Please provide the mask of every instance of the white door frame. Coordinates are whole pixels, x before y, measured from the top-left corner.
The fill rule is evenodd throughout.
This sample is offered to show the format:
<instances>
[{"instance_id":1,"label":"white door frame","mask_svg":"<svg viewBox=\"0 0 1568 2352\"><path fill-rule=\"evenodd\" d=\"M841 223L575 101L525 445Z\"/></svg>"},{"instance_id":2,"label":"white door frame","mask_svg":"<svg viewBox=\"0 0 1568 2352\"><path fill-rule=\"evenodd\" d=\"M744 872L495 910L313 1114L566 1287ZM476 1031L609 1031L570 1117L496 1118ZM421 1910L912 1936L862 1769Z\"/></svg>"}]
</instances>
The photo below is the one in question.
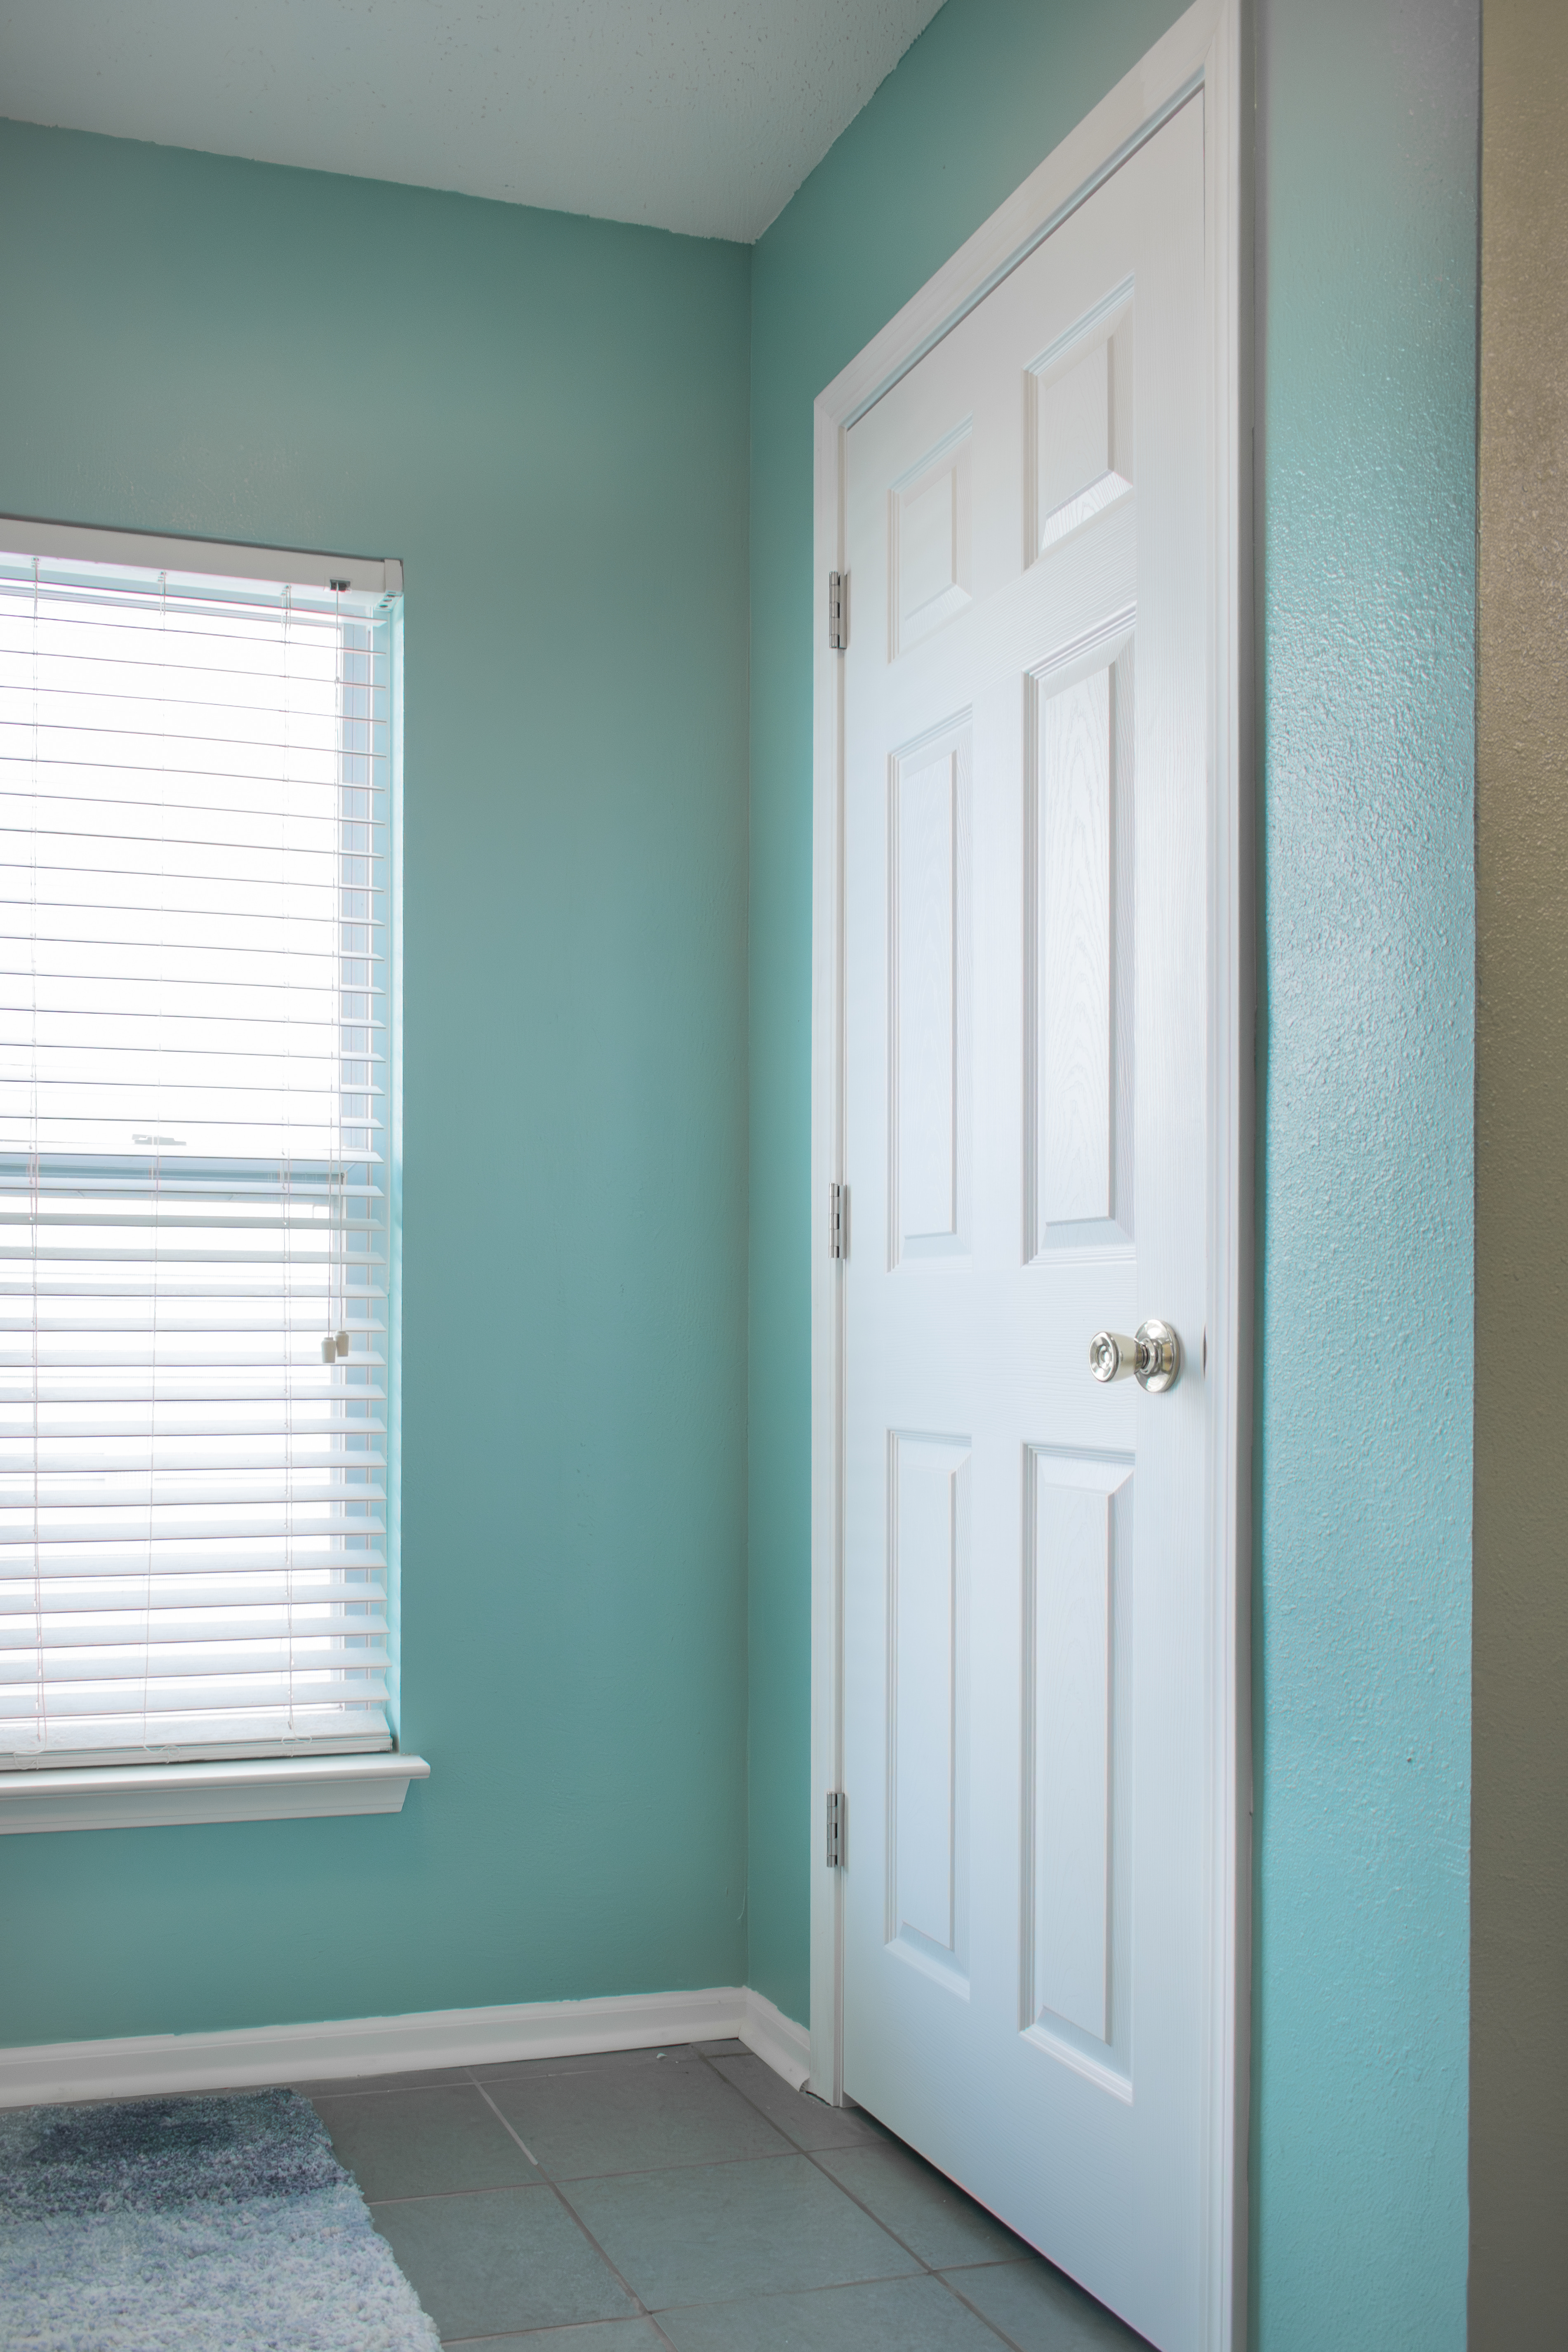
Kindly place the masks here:
<instances>
[{"instance_id":1,"label":"white door frame","mask_svg":"<svg viewBox=\"0 0 1568 2352\"><path fill-rule=\"evenodd\" d=\"M1254 949L1251 702L1251 230L1249 31L1245 0L1199 0L819 396L815 404L816 583L812 1182L812 1716L811 2085L821 2097L842 2102L842 1874L826 1865L826 1794L842 1787L843 1264L831 1255L830 1188L843 1177L843 661L827 645L828 573L843 571L847 434L859 417L1194 91L1204 90L1211 608L1209 635L1210 1166L1206 1382L1211 1401L1208 1548L1213 1640L1205 1699L1214 1768L1207 1898L1212 1958L1205 2126L1205 2352L1239 2352L1245 2337L1250 1950L1250 1518Z\"/></svg>"}]
</instances>

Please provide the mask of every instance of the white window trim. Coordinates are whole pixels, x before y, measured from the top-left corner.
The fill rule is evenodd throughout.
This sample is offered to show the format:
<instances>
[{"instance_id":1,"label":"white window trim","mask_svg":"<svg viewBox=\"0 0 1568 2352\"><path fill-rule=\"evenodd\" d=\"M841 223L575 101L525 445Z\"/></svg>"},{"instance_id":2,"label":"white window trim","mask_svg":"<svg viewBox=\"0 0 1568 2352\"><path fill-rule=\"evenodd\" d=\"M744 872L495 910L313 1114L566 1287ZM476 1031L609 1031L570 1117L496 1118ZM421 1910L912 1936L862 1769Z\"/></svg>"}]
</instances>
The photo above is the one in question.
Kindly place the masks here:
<instances>
[{"instance_id":1,"label":"white window trim","mask_svg":"<svg viewBox=\"0 0 1568 2352\"><path fill-rule=\"evenodd\" d=\"M399 1812L411 1780L428 1778L431 1766L416 1754L380 1753L257 1758L201 1763L65 1767L0 1773L0 1834Z\"/></svg>"},{"instance_id":2,"label":"white window trim","mask_svg":"<svg viewBox=\"0 0 1568 2352\"><path fill-rule=\"evenodd\" d=\"M404 590L403 564L398 558L360 557L310 551L280 549L65 523L40 519L0 515L0 537L8 550L23 555L262 581L280 584L329 588L335 583L358 593L397 594Z\"/></svg>"},{"instance_id":3,"label":"white window trim","mask_svg":"<svg viewBox=\"0 0 1568 2352\"><path fill-rule=\"evenodd\" d=\"M126 1827L161 1826L401 1812L410 1780L428 1778L431 1767L424 1758L391 1751L337 1751L293 1757L263 1756L211 1761L68 1766L0 1771L0 1835ZM320 587L400 596L405 587L402 560L258 546L0 515L0 541L16 553ZM389 1343L396 1349L395 1292L398 1238L395 1222L389 1273ZM389 1717L395 1727L397 1714L396 1630L392 1631ZM389 1557L388 1610L395 1610L395 1570ZM400 650L395 656L395 697L401 695ZM394 1052L393 1086L400 1084L399 1056ZM396 1509L395 1492L388 1491L388 1518ZM395 993L395 1016L400 1034L400 1009Z\"/></svg>"}]
</instances>

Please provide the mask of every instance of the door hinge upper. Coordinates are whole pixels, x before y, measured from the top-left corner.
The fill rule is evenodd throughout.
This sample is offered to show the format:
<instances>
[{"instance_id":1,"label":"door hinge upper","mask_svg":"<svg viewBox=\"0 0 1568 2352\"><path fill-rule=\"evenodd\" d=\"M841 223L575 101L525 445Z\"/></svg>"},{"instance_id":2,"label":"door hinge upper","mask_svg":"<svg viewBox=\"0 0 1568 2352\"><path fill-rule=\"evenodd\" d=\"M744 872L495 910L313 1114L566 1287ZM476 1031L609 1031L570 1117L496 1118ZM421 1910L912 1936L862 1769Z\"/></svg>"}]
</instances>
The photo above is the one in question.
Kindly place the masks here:
<instances>
[{"instance_id":1,"label":"door hinge upper","mask_svg":"<svg viewBox=\"0 0 1568 2352\"><path fill-rule=\"evenodd\" d=\"M841 1260L847 1256L847 1189L843 1182L836 1181L830 1185L829 1231L829 1253L831 1259Z\"/></svg>"},{"instance_id":2,"label":"door hinge upper","mask_svg":"<svg viewBox=\"0 0 1568 2352\"><path fill-rule=\"evenodd\" d=\"M847 1800L843 1790L832 1790L826 1794L826 1858L827 1867L833 1869L845 1867L847 1858Z\"/></svg>"},{"instance_id":3,"label":"door hinge upper","mask_svg":"<svg viewBox=\"0 0 1568 2352\"><path fill-rule=\"evenodd\" d=\"M847 619L846 604L847 576L837 570L829 572L828 593L828 642L830 649L843 651L847 646Z\"/></svg>"}]
</instances>

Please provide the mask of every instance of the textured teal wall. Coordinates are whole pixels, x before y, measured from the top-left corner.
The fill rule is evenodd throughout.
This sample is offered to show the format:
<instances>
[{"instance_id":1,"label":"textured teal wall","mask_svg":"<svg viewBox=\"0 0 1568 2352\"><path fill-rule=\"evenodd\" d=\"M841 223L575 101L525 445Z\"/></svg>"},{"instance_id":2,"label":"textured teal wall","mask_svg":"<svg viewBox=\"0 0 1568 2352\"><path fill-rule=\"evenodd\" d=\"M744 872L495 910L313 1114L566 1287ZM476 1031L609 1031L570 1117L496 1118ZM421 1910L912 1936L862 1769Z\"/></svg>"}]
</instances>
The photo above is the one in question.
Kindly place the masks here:
<instances>
[{"instance_id":1,"label":"textured teal wall","mask_svg":"<svg viewBox=\"0 0 1568 2352\"><path fill-rule=\"evenodd\" d=\"M8 125L0 129L0 510L401 556L406 564L403 1733L435 1766L400 1818L11 1838L0 1842L0 2043L733 1982L743 1978L745 764L748 256L743 249L384 185Z\"/></svg>"},{"instance_id":2,"label":"textured teal wall","mask_svg":"<svg viewBox=\"0 0 1568 2352\"><path fill-rule=\"evenodd\" d=\"M1464 2334L1473 898L1471 814L1477 30L1475 0L1268 0L1259 31L1263 961L1253 2275L1258 2352L1454 2352ZM1173 19L1161 0L952 0L757 247L753 268L751 1552L751 1982L803 2019L807 1999L808 1519L808 1136L812 397Z\"/></svg>"},{"instance_id":3,"label":"textured teal wall","mask_svg":"<svg viewBox=\"0 0 1568 2352\"><path fill-rule=\"evenodd\" d=\"M0 131L0 510L402 553L408 564L405 1735L437 1764L398 1820L15 1839L0 1849L0 2042L204 2026L738 1979L746 1969L742 1907L746 257L733 249L354 182L6 126ZM1262 2352L1446 2352L1462 2340L1468 1711L1475 0L1271 0L1263 25L1266 985L1261 1425L1255 2285ZM810 398L1134 59L1175 14L1168 0L952 0L758 247L753 263L750 1981L803 2017L806 1993Z\"/></svg>"},{"instance_id":4,"label":"textured teal wall","mask_svg":"<svg viewBox=\"0 0 1568 2352\"><path fill-rule=\"evenodd\" d=\"M1256 2289L1263 2352L1331 2345L1345 2352L1448 2352L1465 2342L1473 1223L1475 430L1479 33L1477 0L1270 0L1264 21L1264 799L1266 1046L1260 1373L1260 1620L1257 1647Z\"/></svg>"}]
</instances>

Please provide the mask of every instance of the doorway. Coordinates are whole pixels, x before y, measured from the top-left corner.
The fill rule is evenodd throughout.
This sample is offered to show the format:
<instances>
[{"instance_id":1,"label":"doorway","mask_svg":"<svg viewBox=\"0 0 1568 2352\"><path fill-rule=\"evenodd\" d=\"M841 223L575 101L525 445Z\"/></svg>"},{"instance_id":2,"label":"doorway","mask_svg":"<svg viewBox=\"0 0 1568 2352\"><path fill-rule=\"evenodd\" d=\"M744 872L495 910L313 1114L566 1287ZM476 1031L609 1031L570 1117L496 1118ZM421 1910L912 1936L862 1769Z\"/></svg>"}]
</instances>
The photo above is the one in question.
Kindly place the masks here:
<instances>
[{"instance_id":1,"label":"doorway","mask_svg":"<svg viewBox=\"0 0 1568 2352\"><path fill-rule=\"evenodd\" d=\"M1246 1488L1251 981L1243 621L1246 586L1239 10L1205 3L1184 18L817 402L817 562L828 604L817 662L814 1668L813 2086L867 2107L1165 2352L1234 2345L1243 2310L1247 1858Z\"/></svg>"}]
</instances>

